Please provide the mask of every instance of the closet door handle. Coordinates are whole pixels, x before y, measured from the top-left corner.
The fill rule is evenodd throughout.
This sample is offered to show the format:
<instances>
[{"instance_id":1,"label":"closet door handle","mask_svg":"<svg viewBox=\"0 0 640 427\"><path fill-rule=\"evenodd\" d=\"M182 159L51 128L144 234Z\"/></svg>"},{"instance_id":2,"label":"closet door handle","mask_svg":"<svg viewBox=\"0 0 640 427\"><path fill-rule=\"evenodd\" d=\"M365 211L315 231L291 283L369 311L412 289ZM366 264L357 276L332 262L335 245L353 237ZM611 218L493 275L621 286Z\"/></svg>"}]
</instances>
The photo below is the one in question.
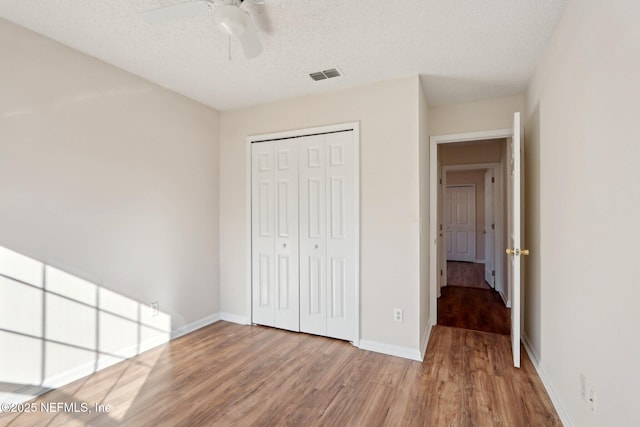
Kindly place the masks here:
<instances>
[{"instance_id":1,"label":"closet door handle","mask_svg":"<svg viewBox=\"0 0 640 427\"><path fill-rule=\"evenodd\" d=\"M314 247L316 249L318 249L319 245L317 244L315 244Z\"/></svg>"},{"instance_id":2,"label":"closet door handle","mask_svg":"<svg viewBox=\"0 0 640 427\"><path fill-rule=\"evenodd\" d=\"M285 243L283 243L282 247L285 248L287 247L287 244Z\"/></svg>"}]
</instances>

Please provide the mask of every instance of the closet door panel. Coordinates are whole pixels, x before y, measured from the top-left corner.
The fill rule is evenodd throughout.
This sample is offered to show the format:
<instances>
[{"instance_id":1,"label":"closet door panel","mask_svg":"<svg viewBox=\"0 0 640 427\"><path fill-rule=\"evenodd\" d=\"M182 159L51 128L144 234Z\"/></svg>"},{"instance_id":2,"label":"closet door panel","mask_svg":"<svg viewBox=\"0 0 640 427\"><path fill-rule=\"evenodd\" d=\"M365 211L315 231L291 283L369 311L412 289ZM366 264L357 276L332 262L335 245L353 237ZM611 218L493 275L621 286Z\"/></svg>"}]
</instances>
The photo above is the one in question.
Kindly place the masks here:
<instances>
[{"instance_id":1,"label":"closet door panel","mask_svg":"<svg viewBox=\"0 0 640 427\"><path fill-rule=\"evenodd\" d=\"M326 200L327 234L326 238L327 276L327 336L348 340L353 340L355 332L355 292L356 288L355 277L356 270L355 247L355 201L358 196L355 192L355 157L352 131L326 135Z\"/></svg>"},{"instance_id":2,"label":"closet door panel","mask_svg":"<svg viewBox=\"0 0 640 427\"><path fill-rule=\"evenodd\" d=\"M299 331L299 266L298 199L298 145L295 139L274 142L275 164L275 254L276 260L275 281L276 302L275 315L275 326L284 329Z\"/></svg>"},{"instance_id":3,"label":"closet door panel","mask_svg":"<svg viewBox=\"0 0 640 427\"><path fill-rule=\"evenodd\" d=\"M275 242L276 227L275 220L275 168L273 143L269 142L251 144L252 172L252 262L252 319L253 323L271 326L275 326L275 285L276 275Z\"/></svg>"},{"instance_id":4,"label":"closet door panel","mask_svg":"<svg viewBox=\"0 0 640 427\"><path fill-rule=\"evenodd\" d=\"M326 315L327 311L326 298L326 203L325 149L324 134L297 138L299 153L299 170L300 270L300 331L321 335L326 335Z\"/></svg>"},{"instance_id":5,"label":"closet door panel","mask_svg":"<svg viewBox=\"0 0 640 427\"><path fill-rule=\"evenodd\" d=\"M355 216L357 205L355 151L354 132L339 132L252 144L252 210L252 314L254 323L353 341L356 336L356 290L357 252L356 241L358 220Z\"/></svg>"}]
</instances>

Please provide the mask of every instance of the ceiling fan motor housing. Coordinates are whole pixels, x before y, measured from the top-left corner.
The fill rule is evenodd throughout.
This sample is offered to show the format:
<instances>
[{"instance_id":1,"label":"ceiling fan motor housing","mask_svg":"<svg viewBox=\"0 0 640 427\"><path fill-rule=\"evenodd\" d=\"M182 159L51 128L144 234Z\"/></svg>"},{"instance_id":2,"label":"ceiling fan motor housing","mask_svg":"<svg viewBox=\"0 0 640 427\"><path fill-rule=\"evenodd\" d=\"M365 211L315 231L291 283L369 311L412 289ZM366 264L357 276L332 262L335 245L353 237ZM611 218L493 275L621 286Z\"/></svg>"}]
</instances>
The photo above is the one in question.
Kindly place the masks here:
<instances>
[{"instance_id":1,"label":"ceiling fan motor housing","mask_svg":"<svg viewBox=\"0 0 640 427\"><path fill-rule=\"evenodd\" d=\"M215 15L215 20L220 30L225 34L238 37L244 33L248 24L249 16L240 7L228 4L217 6L214 13Z\"/></svg>"}]
</instances>

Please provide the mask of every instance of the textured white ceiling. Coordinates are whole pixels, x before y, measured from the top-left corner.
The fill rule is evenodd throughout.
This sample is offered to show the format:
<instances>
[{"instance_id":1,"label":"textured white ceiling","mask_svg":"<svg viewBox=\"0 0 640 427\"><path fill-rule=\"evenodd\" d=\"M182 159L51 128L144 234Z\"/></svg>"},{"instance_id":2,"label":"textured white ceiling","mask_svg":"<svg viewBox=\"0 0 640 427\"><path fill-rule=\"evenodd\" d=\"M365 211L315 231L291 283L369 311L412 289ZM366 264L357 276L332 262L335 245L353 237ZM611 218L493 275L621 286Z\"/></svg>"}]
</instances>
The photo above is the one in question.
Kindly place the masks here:
<instances>
[{"instance_id":1,"label":"textured white ceiling","mask_svg":"<svg viewBox=\"0 0 640 427\"><path fill-rule=\"evenodd\" d=\"M568 0L266 0L263 6L247 1L244 5L256 22L265 51L259 58L246 60L237 42L232 41L229 61L229 39L216 29L211 12L160 24L148 24L140 18L140 12L186 1L180 0L0 0L0 16L83 52L220 110L229 109L413 75L420 75L431 106L518 94L522 92L548 39ZM345 77L315 82L309 79L309 73L339 66Z\"/></svg>"}]
</instances>

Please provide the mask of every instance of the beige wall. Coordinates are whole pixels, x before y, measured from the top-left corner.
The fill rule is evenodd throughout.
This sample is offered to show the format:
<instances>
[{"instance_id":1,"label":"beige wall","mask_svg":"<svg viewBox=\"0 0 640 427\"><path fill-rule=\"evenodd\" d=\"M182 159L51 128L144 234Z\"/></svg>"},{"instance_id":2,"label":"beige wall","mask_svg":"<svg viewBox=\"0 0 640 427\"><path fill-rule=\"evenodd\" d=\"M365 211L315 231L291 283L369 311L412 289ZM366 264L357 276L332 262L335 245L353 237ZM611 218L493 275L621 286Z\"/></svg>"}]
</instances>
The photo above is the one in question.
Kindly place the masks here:
<instances>
[{"instance_id":1,"label":"beige wall","mask_svg":"<svg viewBox=\"0 0 640 427\"><path fill-rule=\"evenodd\" d=\"M419 175L419 80L417 76L337 92L295 99L221 113L220 130L221 143L220 204L221 305L224 313L248 318L246 288L250 272L248 265L250 231L247 220L250 207L248 203L248 163L246 137L252 135L354 121L360 121L361 219L361 339L415 350L419 348L420 312L420 247L419 222L420 218ZM404 308L404 323L393 322L393 307Z\"/></svg>"},{"instance_id":2,"label":"beige wall","mask_svg":"<svg viewBox=\"0 0 640 427\"><path fill-rule=\"evenodd\" d=\"M429 240L429 235L430 211L429 207L430 189L429 180L430 150L429 139L428 102L424 92L421 87L419 93L418 115L419 133L419 189L420 211L420 323L420 339L422 340L420 344L421 351L426 348L427 342L427 334L429 334L431 326L429 323L430 318L429 307L429 253L430 249Z\"/></svg>"},{"instance_id":3,"label":"beige wall","mask_svg":"<svg viewBox=\"0 0 640 427\"><path fill-rule=\"evenodd\" d=\"M162 311L170 315L174 330L219 312L218 261L218 112L8 22L0 19L0 51L3 57L0 72L0 244L145 305L157 300Z\"/></svg>"},{"instance_id":4,"label":"beige wall","mask_svg":"<svg viewBox=\"0 0 640 427\"><path fill-rule=\"evenodd\" d=\"M470 103L429 107L430 124L429 129L431 135L440 135L489 130L513 128L513 112L524 111L524 96L514 96L512 97L500 98Z\"/></svg>"},{"instance_id":5,"label":"beige wall","mask_svg":"<svg viewBox=\"0 0 640 427\"><path fill-rule=\"evenodd\" d=\"M463 165L489 163L500 163L504 148L505 138L488 140L458 143L442 144L438 144L438 158L442 166Z\"/></svg>"},{"instance_id":6,"label":"beige wall","mask_svg":"<svg viewBox=\"0 0 640 427\"><path fill-rule=\"evenodd\" d=\"M640 426L637 395L640 384L639 300L640 254L638 218L640 210L640 170L637 163L640 158L640 102L640 28L637 24L640 13L640 2L570 1L528 88L526 130L526 243L532 254L526 261L525 336L537 357L568 424L579 426ZM580 398L580 373L584 374L597 392L597 413L592 413Z\"/></svg>"},{"instance_id":7,"label":"beige wall","mask_svg":"<svg viewBox=\"0 0 640 427\"><path fill-rule=\"evenodd\" d=\"M480 170L448 171L446 177L446 185L475 185L475 209L476 231L476 260L484 260L485 248L485 236L483 232L485 229L485 182L484 178L486 169Z\"/></svg>"}]
</instances>

